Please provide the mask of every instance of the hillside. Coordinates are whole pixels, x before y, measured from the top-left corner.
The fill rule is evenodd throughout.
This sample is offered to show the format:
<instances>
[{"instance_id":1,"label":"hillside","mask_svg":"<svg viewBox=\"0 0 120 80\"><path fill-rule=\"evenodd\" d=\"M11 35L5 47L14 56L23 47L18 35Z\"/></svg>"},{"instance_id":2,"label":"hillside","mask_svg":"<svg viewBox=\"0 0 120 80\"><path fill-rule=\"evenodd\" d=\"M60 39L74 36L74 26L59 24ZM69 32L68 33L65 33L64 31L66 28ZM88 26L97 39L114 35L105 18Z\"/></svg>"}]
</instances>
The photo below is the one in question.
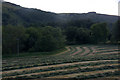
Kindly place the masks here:
<instances>
[{"instance_id":1,"label":"hillside","mask_svg":"<svg viewBox=\"0 0 120 80\"><path fill-rule=\"evenodd\" d=\"M7 2L3 2L3 10L2 17L3 21L2 34L2 48L1 45L2 51L2 70L1 74L2 80L15 80L28 79L35 80L40 78L42 80L49 80L49 78L61 80L75 79L78 80L89 80L89 79L93 80L97 79L101 80L102 78L106 80L109 78L116 79L114 80L119 80L120 78L120 71L118 71L120 68L119 59L120 59L119 55L120 51L118 47L120 44L119 32L120 24L120 20L118 20L118 16L109 15L96 13L97 12L81 13L59 13L48 12L32 8L25 8L18 5Z\"/></svg>"},{"instance_id":2,"label":"hillside","mask_svg":"<svg viewBox=\"0 0 120 80\"><path fill-rule=\"evenodd\" d=\"M115 22L116 22L118 17L116 16L103 14L99 14L95 12L83 13L79 14L81 13L61 13L59 14L51 12L48 12L36 9L30 8L25 8L18 5L7 2L3 2L2 9L3 7L3 14L2 12L3 18L3 25L22 25L27 27L32 26L59 26L63 27L70 26L85 26L87 22L88 26L89 27L92 23L99 22L105 22L109 24L110 26Z\"/></svg>"}]
</instances>

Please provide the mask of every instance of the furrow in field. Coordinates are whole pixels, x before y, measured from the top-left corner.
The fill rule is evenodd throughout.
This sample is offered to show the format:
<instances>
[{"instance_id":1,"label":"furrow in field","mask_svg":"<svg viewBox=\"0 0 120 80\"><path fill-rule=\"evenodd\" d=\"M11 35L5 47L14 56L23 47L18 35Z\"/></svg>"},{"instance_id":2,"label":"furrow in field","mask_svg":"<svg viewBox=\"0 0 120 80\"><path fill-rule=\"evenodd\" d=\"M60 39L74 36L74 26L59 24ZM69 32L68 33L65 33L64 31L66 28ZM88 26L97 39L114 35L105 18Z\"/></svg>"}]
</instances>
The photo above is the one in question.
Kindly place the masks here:
<instances>
[{"instance_id":1,"label":"furrow in field","mask_svg":"<svg viewBox=\"0 0 120 80\"><path fill-rule=\"evenodd\" d=\"M86 69L91 68L101 68L105 66L116 66L120 64L107 64L105 65L101 64L103 65L91 66L81 67L77 67L70 69L71 68L59 70L48 71L35 73L25 74L13 76L8 76L13 78L17 77L15 76L20 77L27 76L36 75L47 74L51 73L64 72L74 71L80 69L78 68L83 69L84 69L88 68ZM7 78L7 77L6 76L6 78Z\"/></svg>"},{"instance_id":2,"label":"furrow in field","mask_svg":"<svg viewBox=\"0 0 120 80\"><path fill-rule=\"evenodd\" d=\"M3 74L6 73L4 74L16 72L20 72L32 70L45 69L52 67L54 68L55 67L68 66L70 65L83 64L91 63L102 62L112 61L115 62L119 60L99 60L97 61L87 61L81 62L67 63L62 64L52 65L47 66L33 67L29 68L19 69L7 71L4 71L2 72Z\"/></svg>"},{"instance_id":3,"label":"furrow in field","mask_svg":"<svg viewBox=\"0 0 120 80\"><path fill-rule=\"evenodd\" d=\"M112 72L118 71L118 69L111 69L109 70L104 70L94 71L88 72L76 73L64 75L61 75L49 77L46 78L72 78L83 75L87 76L90 75L94 75L99 73Z\"/></svg>"},{"instance_id":4,"label":"furrow in field","mask_svg":"<svg viewBox=\"0 0 120 80\"><path fill-rule=\"evenodd\" d=\"M83 50L79 47L75 47L77 48L77 51L70 55L72 55L73 56L81 52Z\"/></svg>"}]
</instances>

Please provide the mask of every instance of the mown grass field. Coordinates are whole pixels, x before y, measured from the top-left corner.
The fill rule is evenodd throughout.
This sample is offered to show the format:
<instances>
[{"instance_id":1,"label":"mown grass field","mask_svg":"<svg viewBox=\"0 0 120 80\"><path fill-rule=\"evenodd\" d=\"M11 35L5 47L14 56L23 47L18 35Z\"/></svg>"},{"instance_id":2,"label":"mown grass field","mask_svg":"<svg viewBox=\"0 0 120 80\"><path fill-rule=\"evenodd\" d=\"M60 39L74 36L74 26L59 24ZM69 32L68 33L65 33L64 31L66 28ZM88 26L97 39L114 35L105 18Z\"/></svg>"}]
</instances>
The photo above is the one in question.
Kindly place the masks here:
<instances>
[{"instance_id":1,"label":"mown grass field","mask_svg":"<svg viewBox=\"0 0 120 80\"><path fill-rule=\"evenodd\" d=\"M3 69L2 67L3 72L1 73L4 79L5 78L71 78L86 79L105 78L114 78L119 79L120 73L119 68L120 70L120 63L119 65L120 55L120 51L117 45L69 45L71 46L66 46L66 49L63 49L62 52L58 51L54 52L51 56L48 52L49 55L44 55L45 53L40 55L37 55L41 53L35 53L30 56L10 57L11 58L7 58L9 57L3 58ZM28 53L27 54L28 56ZM56 53L58 54L55 54Z\"/></svg>"}]
</instances>

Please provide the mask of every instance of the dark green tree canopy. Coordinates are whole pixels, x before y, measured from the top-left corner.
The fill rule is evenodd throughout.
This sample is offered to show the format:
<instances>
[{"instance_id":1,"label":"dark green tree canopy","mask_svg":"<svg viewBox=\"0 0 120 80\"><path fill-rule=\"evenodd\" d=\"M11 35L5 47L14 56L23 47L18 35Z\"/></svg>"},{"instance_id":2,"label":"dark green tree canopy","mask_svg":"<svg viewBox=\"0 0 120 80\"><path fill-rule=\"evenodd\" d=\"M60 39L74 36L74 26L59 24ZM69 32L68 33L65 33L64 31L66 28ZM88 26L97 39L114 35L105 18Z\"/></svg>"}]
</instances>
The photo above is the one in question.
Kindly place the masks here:
<instances>
[{"instance_id":1,"label":"dark green tree canopy","mask_svg":"<svg viewBox=\"0 0 120 80\"><path fill-rule=\"evenodd\" d=\"M115 41L120 41L120 18L115 24L114 28L113 26L112 34Z\"/></svg>"},{"instance_id":2,"label":"dark green tree canopy","mask_svg":"<svg viewBox=\"0 0 120 80\"><path fill-rule=\"evenodd\" d=\"M91 27L92 32L93 36L94 34L95 42L99 43L97 42L105 42L107 39L109 32L107 26L107 24L105 23L95 23L97 24L93 24Z\"/></svg>"}]
</instances>

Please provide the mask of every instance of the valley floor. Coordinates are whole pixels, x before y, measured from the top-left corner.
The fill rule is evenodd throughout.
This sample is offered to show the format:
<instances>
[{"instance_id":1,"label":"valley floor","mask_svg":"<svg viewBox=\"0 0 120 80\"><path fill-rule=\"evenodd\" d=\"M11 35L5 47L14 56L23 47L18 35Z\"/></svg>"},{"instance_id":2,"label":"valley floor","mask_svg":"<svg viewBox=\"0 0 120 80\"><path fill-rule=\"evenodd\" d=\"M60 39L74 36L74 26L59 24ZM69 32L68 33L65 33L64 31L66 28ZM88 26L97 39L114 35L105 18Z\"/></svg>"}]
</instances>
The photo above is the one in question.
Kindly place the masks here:
<instances>
[{"instance_id":1,"label":"valley floor","mask_svg":"<svg viewBox=\"0 0 120 80\"><path fill-rule=\"evenodd\" d=\"M43 55L39 56L22 57L4 58L3 61L3 72L1 73L3 77L3 79L8 78L34 78L32 79L41 78L53 79L56 78L72 78L83 79L87 79L106 78L110 78L114 79L114 78L119 80L120 72L120 62L119 64L120 56L120 51L118 47L119 46L111 45L72 45L70 46L66 46L66 50L57 54L53 54L48 56Z\"/></svg>"}]
</instances>

